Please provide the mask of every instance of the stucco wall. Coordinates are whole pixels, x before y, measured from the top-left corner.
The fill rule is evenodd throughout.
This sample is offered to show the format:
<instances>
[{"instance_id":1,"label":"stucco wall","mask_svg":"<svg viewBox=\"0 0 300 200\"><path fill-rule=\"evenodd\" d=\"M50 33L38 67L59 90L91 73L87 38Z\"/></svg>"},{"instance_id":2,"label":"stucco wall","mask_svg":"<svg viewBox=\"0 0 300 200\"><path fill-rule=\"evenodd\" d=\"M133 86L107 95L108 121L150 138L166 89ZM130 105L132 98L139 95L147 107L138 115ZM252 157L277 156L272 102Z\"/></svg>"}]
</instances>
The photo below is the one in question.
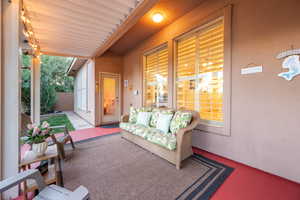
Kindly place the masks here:
<instances>
[{"instance_id":1,"label":"stucco wall","mask_svg":"<svg viewBox=\"0 0 300 200\"><path fill-rule=\"evenodd\" d=\"M299 115L300 111L300 76L289 82L276 75L282 71L281 61L275 58L279 52L289 49L291 44L296 48L300 48L300 28L299 24L300 10L300 0L234 0L230 1L222 0L210 0L204 2L201 6L196 8L189 13L154 35L126 54L124 60L123 75L135 89L142 91L142 56L144 52L165 42L169 44L169 60L171 68L173 58L172 50L173 38L200 24L213 15L229 3L233 3L232 28L232 75L231 108L231 136L223 136L211 133L195 132L193 136L193 144L197 147L286 178L300 183L300 170L298 166L300 162L300 131ZM142 106L142 93L136 96L127 88L123 88L123 112L128 113L129 105ZM245 67L250 63L255 63L263 66L263 73L248 75L240 75L241 67ZM171 88L168 96L173 96Z\"/></svg>"},{"instance_id":2,"label":"stucco wall","mask_svg":"<svg viewBox=\"0 0 300 200\"><path fill-rule=\"evenodd\" d=\"M54 106L54 109L57 111L73 111L74 109L74 95L75 94L71 93L58 92L57 95L57 100Z\"/></svg>"}]
</instances>

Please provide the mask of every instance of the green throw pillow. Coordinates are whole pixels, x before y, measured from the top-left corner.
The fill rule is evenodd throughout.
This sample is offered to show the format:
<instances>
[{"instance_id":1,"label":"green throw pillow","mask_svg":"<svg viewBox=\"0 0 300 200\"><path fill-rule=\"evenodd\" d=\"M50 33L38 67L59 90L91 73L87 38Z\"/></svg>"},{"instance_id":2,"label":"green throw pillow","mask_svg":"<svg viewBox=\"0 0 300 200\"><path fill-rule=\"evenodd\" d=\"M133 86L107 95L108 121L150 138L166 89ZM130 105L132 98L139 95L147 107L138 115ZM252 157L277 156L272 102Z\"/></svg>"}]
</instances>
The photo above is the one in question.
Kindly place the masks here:
<instances>
[{"instance_id":1,"label":"green throw pillow","mask_svg":"<svg viewBox=\"0 0 300 200\"><path fill-rule=\"evenodd\" d=\"M132 123L136 123L137 122L137 118L138 110L136 108L132 107L130 107L129 122Z\"/></svg>"},{"instance_id":2,"label":"green throw pillow","mask_svg":"<svg viewBox=\"0 0 300 200\"><path fill-rule=\"evenodd\" d=\"M174 114L174 110L170 109L164 109L154 108L152 111L152 116L150 122L150 127L152 127L156 128L158 117L159 117L159 113L166 114L172 114L172 115Z\"/></svg>"},{"instance_id":3,"label":"green throw pillow","mask_svg":"<svg viewBox=\"0 0 300 200\"><path fill-rule=\"evenodd\" d=\"M170 125L170 129L173 134L177 132L179 129L187 127L190 123L192 118L192 114L191 112L183 111L177 111L174 116L172 120Z\"/></svg>"}]
</instances>

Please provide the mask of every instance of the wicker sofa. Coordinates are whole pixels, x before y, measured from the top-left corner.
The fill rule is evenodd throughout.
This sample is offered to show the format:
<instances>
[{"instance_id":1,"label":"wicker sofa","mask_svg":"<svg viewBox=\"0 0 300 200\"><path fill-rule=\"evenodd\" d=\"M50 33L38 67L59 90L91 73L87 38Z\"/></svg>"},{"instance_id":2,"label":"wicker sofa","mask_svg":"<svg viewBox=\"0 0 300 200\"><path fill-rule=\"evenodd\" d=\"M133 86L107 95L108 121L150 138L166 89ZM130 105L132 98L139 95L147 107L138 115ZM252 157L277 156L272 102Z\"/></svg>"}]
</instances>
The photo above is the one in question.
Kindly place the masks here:
<instances>
[{"instance_id":1,"label":"wicker sofa","mask_svg":"<svg viewBox=\"0 0 300 200\"><path fill-rule=\"evenodd\" d=\"M181 166L181 162L193 154L192 149L192 130L199 124L200 120L199 114L194 111L174 110L170 109L146 108L141 108L142 111L152 112L151 121L153 122L146 126L137 124L131 119L133 114L138 112L138 110L132 111L136 108L131 108L130 115L126 115L122 116L120 126L121 130L122 138L126 139L161 157L175 165L178 170ZM179 125L172 129L173 132L166 134L159 131L155 126L155 119L156 114L163 112L172 112L174 115L170 125L174 127L175 122L171 123L182 114L190 114L190 120L188 123Z\"/></svg>"}]
</instances>

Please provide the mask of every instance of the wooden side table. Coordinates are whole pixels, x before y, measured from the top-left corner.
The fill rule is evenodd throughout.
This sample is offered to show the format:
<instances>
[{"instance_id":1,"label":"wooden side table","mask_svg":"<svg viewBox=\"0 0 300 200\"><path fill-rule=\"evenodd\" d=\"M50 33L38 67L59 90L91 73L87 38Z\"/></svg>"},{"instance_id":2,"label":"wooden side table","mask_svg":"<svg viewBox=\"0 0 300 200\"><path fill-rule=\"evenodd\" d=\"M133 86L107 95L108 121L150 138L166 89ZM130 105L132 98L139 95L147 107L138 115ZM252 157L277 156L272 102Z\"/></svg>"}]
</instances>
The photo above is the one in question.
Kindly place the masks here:
<instances>
[{"instance_id":1,"label":"wooden side table","mask_svg":"<svg viewBox=\"0 0 300 200\"><path fill-rule=\"evenodd\" d=\"M57 147L56 145L52 145L47 148L47 150L43 156L33 158L28 156L23 158L19 166L21 171L24 171L28 169L31 169L31 165L35 163L38 163L42 161L48 160L48 169L47 173L43 174L43 175L46 185L55 184L63 187L63 179L61 167L61 161L57 151ZM36 191L38 188L34 180L26 180L22 186L21 184L21 190L24 194L24 198L27 199L27 193Z\"/></svg>"}]
</instances>

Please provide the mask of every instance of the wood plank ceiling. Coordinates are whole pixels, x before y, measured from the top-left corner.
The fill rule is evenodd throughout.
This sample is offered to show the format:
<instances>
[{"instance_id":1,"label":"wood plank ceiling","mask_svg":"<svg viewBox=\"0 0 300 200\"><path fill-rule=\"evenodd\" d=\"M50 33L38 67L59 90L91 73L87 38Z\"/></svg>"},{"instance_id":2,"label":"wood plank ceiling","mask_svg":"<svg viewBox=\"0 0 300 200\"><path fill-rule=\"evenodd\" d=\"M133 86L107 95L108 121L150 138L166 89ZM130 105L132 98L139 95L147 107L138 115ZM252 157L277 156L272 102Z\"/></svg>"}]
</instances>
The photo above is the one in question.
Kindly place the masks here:
<instances>
[{"instance_id":1,"label":"wood plank ceiling","mask_svg":"<svg viewBox=\"0 0 300 200\"><path fill-rule=\"evenodd\" d=\"M83 56L90 57L96 54L97 50L111 37L139 6L144 0L62 0L24 0L24 4L27 9L28 10L34 32L39 42L42 52L52 54L57 54L73 56Z\"/></svg>"}]
</instances>

